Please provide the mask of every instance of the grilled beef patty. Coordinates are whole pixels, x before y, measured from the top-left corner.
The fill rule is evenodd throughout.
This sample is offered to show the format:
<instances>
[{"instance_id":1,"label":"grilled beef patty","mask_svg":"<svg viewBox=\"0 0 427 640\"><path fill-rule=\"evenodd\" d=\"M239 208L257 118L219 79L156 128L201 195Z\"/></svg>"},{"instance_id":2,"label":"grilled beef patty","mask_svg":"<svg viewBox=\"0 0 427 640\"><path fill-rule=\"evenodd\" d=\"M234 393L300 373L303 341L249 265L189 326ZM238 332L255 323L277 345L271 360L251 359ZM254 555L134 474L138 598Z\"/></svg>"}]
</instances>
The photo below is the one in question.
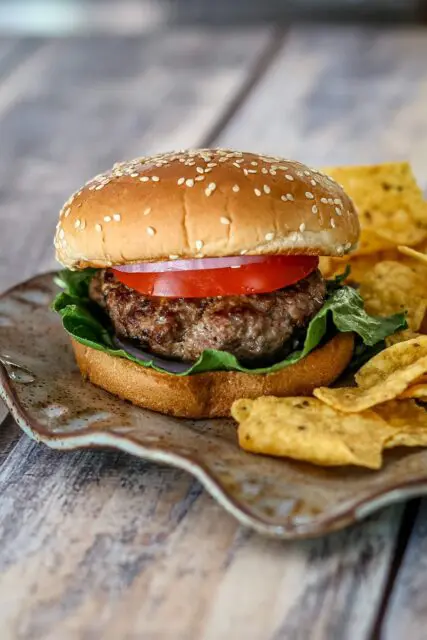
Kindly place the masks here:
<instances>
[{"instance_id":1,"label":"grilled beef patty","mask_svg":"<svg viewBox=\"0 0 427 640\"><path fill-rule=\"evenodd\" d=\"M284 356L295 348L294 344L303 329L323 305L326 291L321 273L317 270L294 285L269 293L249 295L202 298L170 298L146 296L126 286L116 279L112 269L98 271L90 283L90 297L108 313L118 337L136 340L142 348L162 357L189 362L196 360L205 349L223 350L234 354L240 362L249 365L266 364Z\"/></svg>"}]
</instances>

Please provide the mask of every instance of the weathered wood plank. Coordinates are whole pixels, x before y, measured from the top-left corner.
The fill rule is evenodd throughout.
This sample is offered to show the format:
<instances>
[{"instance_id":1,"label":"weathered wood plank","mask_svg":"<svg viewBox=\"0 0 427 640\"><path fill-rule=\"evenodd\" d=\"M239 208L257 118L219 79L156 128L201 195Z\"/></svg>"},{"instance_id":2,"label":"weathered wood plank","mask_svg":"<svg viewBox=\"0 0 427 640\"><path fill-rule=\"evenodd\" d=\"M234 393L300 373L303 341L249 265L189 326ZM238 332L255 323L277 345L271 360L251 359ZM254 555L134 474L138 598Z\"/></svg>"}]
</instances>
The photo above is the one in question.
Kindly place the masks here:
<instances>
[{"instance_id":1,"label":"weathered wood plank","mask_svg":"<svg viewBox=\"0 0 427 640\"><path fill-rule=\"evenodd\" d=\"M189 31L179 30L143 37L113 38L99 37L50 41L0 87L0 136L2 143L0 162L0 222L3 232L0 256L0 291L34 272L54 267L52 239L59 208L70 193L91 176L110 166L115 160L161 150L198 144L234 95L270 39L269 29L215 33L209 30Z\"/></svg>"},{"instance_id":2,"label":"weathered wood plank","mask_svg":"<svg viewBox=\"0 0 427 640\"><path fill-rule=\"evenodd\" d=\"M425 596L427 588L427 501L423 500L408 544L399 570L397 574L394 586L384 618L382 639L387 640L399 640L404 637L413 640L423 640L426 636L427 615L426 600Z\"/></svg>"},{"instance_id":3,"label":"weathered wood plank","mask_svg":"<svg viewBox=\"0 0 427 640\"><path fill-rule=\"evenodd\" d=\"M369 638L384 589L397 538L401 508L390 508L364 524L323 540L287 545L257 537L239 528L187 475L113 453L93 452L58 454L22 439L9 454L0 472L0 616L4 635L13 638L123 638L174 639L248 638L252 639ZM22 153L25 137L20 138L14 115L8 111L0 122L0 135L5 133L11 153L14 139L22 150L13 156L20 178L0 164L3 190L17 197L21 208L7 218L7 227L14 224L14 215L24 206L34 213L20 251L33 264L50 266L46 239L61 197L91 172L95 173L119 156L165 146L174 137L188 145L198 141L241 76L241 67L230 82L226 57L220 73L217 52L226 47L224 40L217 43L214 57L192 39L185 44L186 55L178 56L176 43L157 48L156 56L168 55L167 71L158 63L152 67L138 59L145 70L126 92L121 61L111 66L116 50L106 54L107 62L96 59L88 71L76 62L70 42L67 51L46 66L52 86L28 89L24 103L33 115L28 163ZM420 60L415 60L411 47L393 44L387 31L369 48L371 31L359 33L365 46L357 48L350 36L339 38L336 32L297 30L270 73L258 85L221 140L223 144L282 152L312 160L305 154L310 150L320 159L326 150L342 149L342 130L324 107L325 121L319 121L320 105L329 95L310 97L320 72L325 80L350 75L355 61L345 53L350 45L355 54L360 76L356 97L374 90L385 73L389 90L401 77L393 47L406 59L402 65L413 80L412 95L418 91ZM373 82L369 70L384 47L394 62L394 76L383 66ZM108 68L106 82L93 87L90 79L102 63ZM373 139L380 136L380 117L365 121ZM341 116L349 125L354 103L349 99L341 105ZM235 55L248 56L240 41L233 44ZM150 87L151 96L139 95L141 83ZM352 143L357 154L358 140L347 140L349 156ZM80 122L86 115L91 122L81 124L84 135L80 140ZM57 171L57 185L46 181ZM40 189L40 205L34 200L35 189ZM314 135L313 149L303 141ZM205 62L194 63L197 50ZM1 243L8 251L11 235ZM337 67L340 58L347 59L345 67ZM127 49L126 60L138 54ZM52 90L59 81L61 91Z\"/></svg>"},{"instance_id":4,"label":"weathered wood plank","mask_svg":"<svg viewBox=\"0 0 427 640\"><path fill-rule=\"evenodd\" d=\"M427 157L427 121L425 107L427 91L427 69L424 61L427 56L427 40L423 29L400 29L392 30L352 26L348 27L300 28L291 32L284 45L283 52L241 111L220 136L220 141L237 148L241 146L298 158L314 166L377 162L410 158L424 186L427 186L425 169Z\"/></svg>"},{"instance_id":5,"label":"weathered wood plank","mask_svg":"<svg viewBox=\"0 0 427 640\"><path fill-rule=\"evenodd\" d=\"M1 507L0 548L0 615L3 630L12 638L56 637L153 638L172 639L260 638L368 638L371 621L370 612L378 603L392 551L388 541L399 525L396 510L387 512L393 525L384 514L346 532L316 541L290 545L260 538L243 530L210 499L191 478L179 472L113 453L60 453L41 448L25 439L11 453L0 474Z\"/></svg>"}]
</instances>

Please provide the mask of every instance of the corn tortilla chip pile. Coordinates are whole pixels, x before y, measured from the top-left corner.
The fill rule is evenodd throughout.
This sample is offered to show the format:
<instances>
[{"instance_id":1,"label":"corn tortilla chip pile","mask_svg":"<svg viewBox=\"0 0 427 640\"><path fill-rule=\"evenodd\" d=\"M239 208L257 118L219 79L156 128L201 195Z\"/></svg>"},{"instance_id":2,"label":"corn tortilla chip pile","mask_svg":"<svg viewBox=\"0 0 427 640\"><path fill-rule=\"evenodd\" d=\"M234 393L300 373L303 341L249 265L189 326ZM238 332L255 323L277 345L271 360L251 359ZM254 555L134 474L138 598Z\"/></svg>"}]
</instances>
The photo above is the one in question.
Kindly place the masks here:
<instances>
[{"instance_id":1,"label":"corn tortilla chip pile","mask_svg":"<svg viewBox=\"0 0 427 640\"><path fill-rule=\"evenodd\" d=\"M361 226L361 238L358 248L348 258L320 258L320 268L327 278L342 272L348 264L351 269L348 281L358 287L369 314L382 316L405 311L408 328L386 339L387 348L376 355L359 370L355 377L356 387L320 388L314 391L315 398L259 398L255 400L239 400L233 405L232 414L239 423L239 445L247 451L291 458L324 466L355 465L378 470L382 464L383 450L400 446L410 447L427 446L427 412L422 403L427 403L427 286L427 204L407 162L373 166L330 168L325 171L342 185L353 199L359 214Z\"/></svg>"},{"instance_id":2,"label":"corn tortilla chip pile","mask_svg":"<svg viewBox=\"0 0 427 640\"><path fill-rule=\"evenodd\" d=\"M325 276L330 277L341 272L348 264L351 270L348 280L359 287L369 313L382 315L407 310L408 329L387 339L387 345L413 338L419 333L427 333L427 203L407 162L366 166L352 166L329 168L325 171L341 184L352 198L359 214L361 233L359 245L351 255L344 258L321 258L320 267Z\"/></svg>"},{"instance_id":3,"label":"corn tortilla chip pile","mask_svg":"<svg viewBox=\"0 0 427 640\"><path fill-rule=\"evenodd\" d=\"M382 460L382 448L390 433L387 423L371 411L355 414L341 415L332 408L313 398L286 398L262 397L255 400L240 400L233 404L232 415L239 423L239 443L242 448L253 453L265 453L276 456L284 456L324 466L351 465L365 466L372 469L380 468Z\"/></svg>"}]
</instances>

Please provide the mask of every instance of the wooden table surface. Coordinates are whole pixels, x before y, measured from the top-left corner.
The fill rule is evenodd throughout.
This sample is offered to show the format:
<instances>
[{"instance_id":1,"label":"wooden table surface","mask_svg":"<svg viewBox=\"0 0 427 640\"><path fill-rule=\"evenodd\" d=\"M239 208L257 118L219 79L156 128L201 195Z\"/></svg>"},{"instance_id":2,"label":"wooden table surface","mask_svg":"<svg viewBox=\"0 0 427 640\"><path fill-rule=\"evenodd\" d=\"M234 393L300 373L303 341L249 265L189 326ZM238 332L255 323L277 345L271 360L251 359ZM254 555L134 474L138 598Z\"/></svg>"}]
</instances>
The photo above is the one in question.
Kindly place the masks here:
<instances>
[{"instance_id":1,"label":"wooden table surface","mask_svg":"<svg viewBox=\"0 0 427 640\"><path fill-rule=\"evenodd\" d=\"M286 543L265 539L237 525L188 474L112 452L88 451L61 454L29 441L0 405L0 639L105 640L196 640L415 639L427 637L427 499L387 508L356 527L313 541ZM427 32L413 27L400 28L301 26L279 31L266 27L222 29L163 27L140 35L104 35L45 38L0 38L0 290L55 265L51 241L60 204L84 181L119 159L179 147L217 145L283 154L315 165L411 158L422 185L427 187Z\"/></svg>"}]
</instances>

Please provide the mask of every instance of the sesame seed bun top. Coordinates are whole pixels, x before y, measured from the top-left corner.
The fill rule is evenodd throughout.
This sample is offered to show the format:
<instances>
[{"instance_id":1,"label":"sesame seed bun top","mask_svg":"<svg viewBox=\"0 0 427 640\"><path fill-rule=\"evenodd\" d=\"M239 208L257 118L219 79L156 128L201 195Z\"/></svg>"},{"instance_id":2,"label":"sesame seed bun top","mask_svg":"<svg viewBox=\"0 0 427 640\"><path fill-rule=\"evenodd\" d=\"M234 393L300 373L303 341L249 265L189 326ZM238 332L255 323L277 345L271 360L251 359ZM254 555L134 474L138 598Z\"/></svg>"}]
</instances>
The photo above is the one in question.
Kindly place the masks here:
<instances>
[{"instance_id":1,"label":"sesame seed bun top","mask_svg":"<svg viewBox=\"0 0 427 640\"><path fill-rule=\"evenodd\" d=\"M342 255L352 249L359 237L359 223L352 201L334 180L301 163L271 156L219 149L201 149L167 153L115 164L113 169L92 179L68 200L61 211L55 238L56 258L68 268L77 269L125 264L134 262L238 255L281 254Z\"/></svg>"}]
</instances>

